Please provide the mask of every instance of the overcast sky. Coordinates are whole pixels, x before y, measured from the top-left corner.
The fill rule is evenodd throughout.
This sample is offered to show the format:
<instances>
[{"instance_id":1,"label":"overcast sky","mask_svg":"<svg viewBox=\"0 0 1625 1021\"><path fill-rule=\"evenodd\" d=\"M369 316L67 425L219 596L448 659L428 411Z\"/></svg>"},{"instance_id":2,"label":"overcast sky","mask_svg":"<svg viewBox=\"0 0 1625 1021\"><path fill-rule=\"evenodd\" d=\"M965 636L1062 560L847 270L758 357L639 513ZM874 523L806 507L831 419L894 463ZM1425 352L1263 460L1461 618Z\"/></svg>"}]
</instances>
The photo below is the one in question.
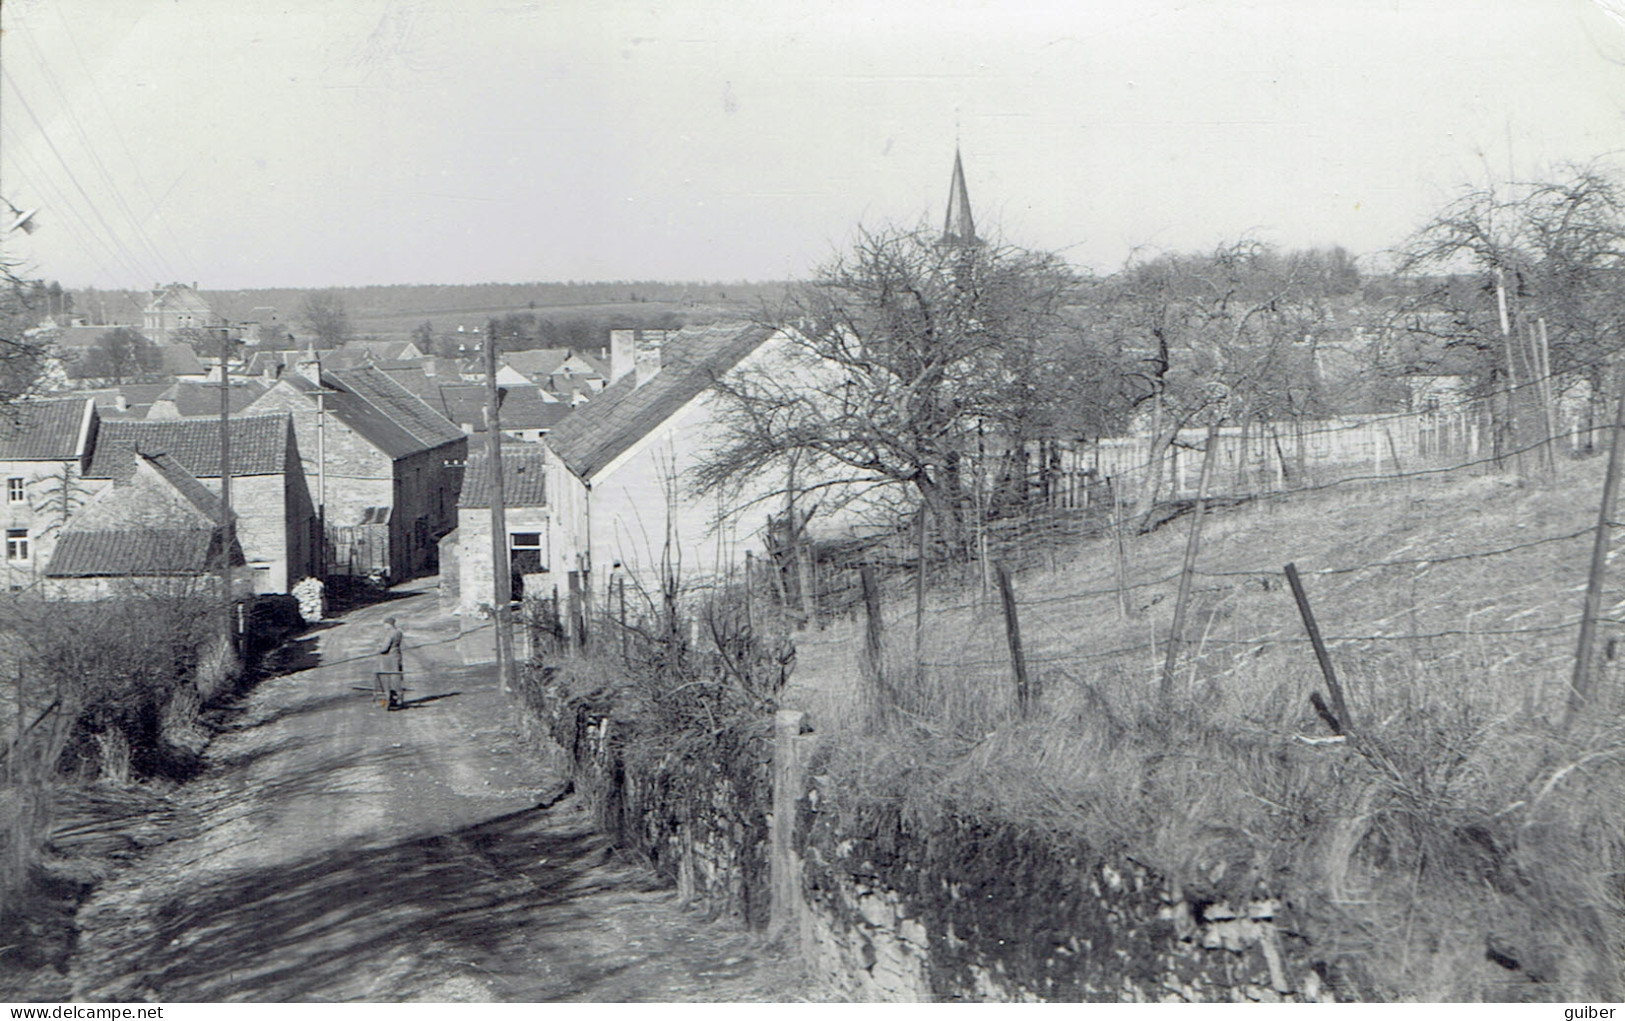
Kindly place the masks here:
<instances>
[{"instance_id":1,"label":"overcast sky","mask_svg":"<svg viewBox=\"0 0 1625 1021\"><path fill-rule=\"evenodd\" d=\"M827 0L816 2L421 0L5 0L0 105L0 193L21 208L39 207L40 231L4 237L4 255L69 286L140 287L177 278L212 288L480 281L786 278L806 274L863 225L941 223L957 132L979 227L1020 245L1064 251L1078 265L1109 272L1136 251L1203 248L1247 234L1289 247L1340 244L1367 258L1396 243L1461 187L1543 175L1563 161L1615 160L1625 147L1625 31L1614 0L1280 2Z\"/></svg>"}]
</instances>

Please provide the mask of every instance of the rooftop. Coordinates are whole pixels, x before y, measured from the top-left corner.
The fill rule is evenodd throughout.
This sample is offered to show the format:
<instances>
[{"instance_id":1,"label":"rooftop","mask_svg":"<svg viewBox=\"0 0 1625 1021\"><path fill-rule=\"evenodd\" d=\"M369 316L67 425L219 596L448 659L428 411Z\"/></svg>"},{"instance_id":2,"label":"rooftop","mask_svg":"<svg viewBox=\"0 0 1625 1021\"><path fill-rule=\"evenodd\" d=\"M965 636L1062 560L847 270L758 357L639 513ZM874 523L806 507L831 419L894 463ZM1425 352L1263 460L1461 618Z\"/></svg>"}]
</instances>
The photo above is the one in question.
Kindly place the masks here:
<instances>
[{"instance_id":1,"label":"rooftop","mask_svg":"<svg viewBox=\"0 0 1625 1021\"><path fill-rule=\"evenodd\" d=\"M70 460L81 457L90 438L86 435L88 421L87 404L93 399L84 396L70 398L28 400L17 403L6 413L0 413L0 461L51 460Z\"/></svg>"},{"instance_id":2,"label":"rooftop","mask_svg":"<svg viewBox=\"0 0 1625 1021\"><path fill-rule=\"evenodd\" d=\"M764 343L773 334L769 328L739 323L687 328L668 334L662 346L662 368L640 387L633 372L565 415L544 440L576 476L587 480L644 436L663 423Z\"/></svg>"},{"instance_id":3,"label":"rooftop","mask_svg":"<svg viewBox=\"0 0 1625 1021\"><path fill-rule=\"evenodd\" d=\"M504 492L504 505L510 507L533 507L546 505L545 473L545 451L532 444L504 443L502 449ZM476 451L468 458L459 504L459 508L490 508L495 478L488 455L483 451Z\"/></svg>"},{"instance_id":4,"label":"rooftop","mask_svg":"<svg viewBox=\"0 0 1625 1021\"><path fill-rule=\"evenodd\" d=\"M166 420L112 421L102 423L86 478L119 478L128 474L133 453L170 454L183 469L200 478L220 477L220 427L218 421L198 418ZM290 418L286 413L234 417L230 419L231 473L236 476L280 474L287 468Z\"/></svg>"}]
</instances>

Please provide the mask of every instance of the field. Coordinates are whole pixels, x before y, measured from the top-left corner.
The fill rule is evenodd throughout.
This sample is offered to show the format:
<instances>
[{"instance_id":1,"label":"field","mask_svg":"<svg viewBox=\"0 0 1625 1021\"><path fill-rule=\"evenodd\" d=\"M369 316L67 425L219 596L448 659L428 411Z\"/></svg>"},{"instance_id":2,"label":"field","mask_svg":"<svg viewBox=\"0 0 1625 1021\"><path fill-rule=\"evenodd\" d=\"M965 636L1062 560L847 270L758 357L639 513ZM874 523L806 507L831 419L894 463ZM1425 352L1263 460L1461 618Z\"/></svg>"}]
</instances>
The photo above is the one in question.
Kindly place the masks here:
<instances>
[{"instance_id":1,"label":"field","mask_svg":"<svg viewBox=\"0 0 1625 1021\"><path fill-rule=\"evenodd\" d=\"M1625 707L1615 646L1625 579L1608 579L1601 639L1606 653L1596 699L1571 727L1562 726L1603 467L1600 458L1561 462L1556 482L1525 481L1482 467L1424 478L1283 494L1209 514L1171 697L1157 695L1190 516L1126 540L1127 607L1120 601L1117 545L1111 537L1053 540L1038 567L1015 576L1014 589L1027 668L1043 693L1026 715L1018 711L1001 602L974 566L928 592L916 659L915 602L909 577L893 577L884 605L884 668L864 680L862 611L797 636L797 672L783 704L807 710L840 749L832 768L852 792L897 803L905 817L925 818L950 806L1119 849L1183 886L1220 899L1268 890L1292 903L1300 927L1332 958L1348 961L1372 997L1422 1000L1616 998L1621 994L1622 907L1625 903ZM1347 737L1336 735L1309 699L1326 691L1281 567L1297 564L1348 697Z\"/></svg>"}]
</instances>

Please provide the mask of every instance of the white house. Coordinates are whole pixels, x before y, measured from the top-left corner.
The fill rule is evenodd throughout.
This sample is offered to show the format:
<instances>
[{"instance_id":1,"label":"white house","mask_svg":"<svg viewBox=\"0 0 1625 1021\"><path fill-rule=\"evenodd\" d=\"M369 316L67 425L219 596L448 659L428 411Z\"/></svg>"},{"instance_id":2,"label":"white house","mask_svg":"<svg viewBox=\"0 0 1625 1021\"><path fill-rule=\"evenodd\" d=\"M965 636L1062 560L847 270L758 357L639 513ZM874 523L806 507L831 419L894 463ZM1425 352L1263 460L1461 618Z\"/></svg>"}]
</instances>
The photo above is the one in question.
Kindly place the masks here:
<instances>
[{"instance_id":1,"label":"white house","mask_svg":"<svg viewBox=\"0 0 1625 1021\"><path fill-rule=\"evenodd\" d=\"M691 471L725 443L725 397L713 384L770 366L789 338L781 332L757 325L737 323L679 329L612 332L612 381L601 393L566 416L541 440L547 451L549 531L545 541L551 570L566 592L570 573L578 573L591 599L603 594L615 572L624 572L629 592L659 593L664 562L675 569L686 587L701 587L738 569L748 550L763 554L767 517L782 509L784 478L760 478L726 497L695 492Z\"/></svg>"}]
</instances>

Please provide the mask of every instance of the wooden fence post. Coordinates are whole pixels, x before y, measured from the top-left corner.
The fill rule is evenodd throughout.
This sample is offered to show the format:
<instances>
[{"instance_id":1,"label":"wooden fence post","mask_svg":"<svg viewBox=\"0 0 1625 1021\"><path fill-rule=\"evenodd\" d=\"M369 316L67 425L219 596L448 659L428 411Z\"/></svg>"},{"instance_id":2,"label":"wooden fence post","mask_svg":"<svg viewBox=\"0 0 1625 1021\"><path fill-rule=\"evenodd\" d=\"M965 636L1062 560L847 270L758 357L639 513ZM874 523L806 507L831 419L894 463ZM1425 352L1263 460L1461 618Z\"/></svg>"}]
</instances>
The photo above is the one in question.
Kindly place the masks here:
<instances>
[{"instance_id":1,"label":"wooden fence post","mask_svg":"<svg viewBox=\"0 0 1625 1021\"><path fill-rule=\"evenodd\" d=\"M883 656L884 626L879 588L872 566L865 564L860 571L863 597L866 611L865 643L860 660L860 668L864 681L865 725L879 725L886 712L884 693L885 686Z\"/></svg>"},{"instance_id":2,"label":"wooden fence post","mask_svg":"<svg viewBox=\"0 0 1625 1021\"><path fill-rule=\"evenodd\" d=\"M914 656L917 668L922 656L923 631L927 566L927 516L929 512L928 506L922 501L919 511L917 542L917 567L915 581L915 597Z\"/></svg>"},{"instance_id":3,"label":"wooden fence post","mask_svg":"<svg viewBox=\"0 0 1625 1021\"><path fill-rule=\"evenodd\" d=\"M625 576L621 575L616 581L620 638L620 650L623 663L628 660L628 627L625 590Z\"/></svg>"},{"instance_id":4,"label":"wooden fence post","mask_svg":"<svg viewBox=\"0 0 1625 1021\"><path fill-rule=\"evenodd\" d=\"M744 594L747 624L747 628L753 637L757 632L753 590L753 578L755 571L753 551L747 550L745 559L744 582ZM623 593L623 618L624 616L624 591Z\"/></svg>"},{"instance_id":5,"label":"wooden fence post","mask_svg":"<svg viewBox=\"0 0 1625 1021\"><path fill-rule=\"evenodd\" d=\"M1555 482L1557 468L1556 463L1556 420L1554 412L1548 336L1545 318L1538 319L1538 342L1536 352L1540 382L1539 393L1543 408L1543 419L1546 437L1546 463L1550 479Z\"/></svg>"},{"instance_id":6,"label":"wooden fence post","mask_svg":"<svg viewBox=\"0 0 1625 1021\"><path fill-rule=\"evenodd\" d=\"M1218 446L1218 426L1209 425L1192 524L1189 534L1182 567L1172 626L1159 686L1159 699L1165 708L1172 700L1174 678L1200 541L1206 497Z\"/></svg>"},{"instance_id":7,"label":"wooden fence post","mask_svg":"<svg viewBox=\"0 0 1625 1021\"><path fill-rule=\"evenodd\" d=\"M570 571L567 576L568 586L568 639L570 647L574 652L584 651L584 631L581 620L581 577L579 571Z\"/></svg>"},{"instance_id":8,"label":"wooden fence post","mask_svg":"<svg viewBox=\"0 0 1625 1021\"><path fill-rule=\"evenodd\" d=\"M1620 477L1622 441L1625 437L1625 387L1619 386L1620 370L1616 367L1615 373L1618 407L1610 439L1610 448L1582 615L1574 669L1563 724L1567 729L1589 700L1594 679L1593 663L1596 627L1601 608L1602 588L1608 555L1611 517L1617 501Z\"/></svg>"},{"instance_id":9,"label":"wooden fence post","mask_svg":"<svg viewBox=\"0 0 1625 1021\"><path fill-rule=\"evenodd\" d=\"M1107 482L1113 496L1114 529L1116 544L1118 602L1121 616L1126 620L1130 615L1130 607L1128 595L1128 565L1123 516L1123 508L1117 479L1111 477Z\"/></svg>"},{"instance_id":10,"label":"wooden fence post","mask_svg":"<svg viewBox=\"0 0 1625 1021\"><path fill-rule=\"evenodd\" d=\"M1295 564L1289 562L1284 569L1329 692L1338 723L1333 728L1341 733L1353 734L1355 728L1341 687L1321 636L1306 593L1299 577Z\"/></svg>"},{"instance_id":11,"label":"wooden fence post","mask_svg":"<svg viewBox=\"0 0 1625 1021\"><path fill-rule=\"evenodd\" d=\"M1002 563L997 566L997 574L1016 689L1018 708L1023 716L1027 715L1032 704L1036 702L1040 694L1035 685L1031 683L1028 676L1022 647L1017 609L1008 567Z\"/></svg>"}]
</instances>

